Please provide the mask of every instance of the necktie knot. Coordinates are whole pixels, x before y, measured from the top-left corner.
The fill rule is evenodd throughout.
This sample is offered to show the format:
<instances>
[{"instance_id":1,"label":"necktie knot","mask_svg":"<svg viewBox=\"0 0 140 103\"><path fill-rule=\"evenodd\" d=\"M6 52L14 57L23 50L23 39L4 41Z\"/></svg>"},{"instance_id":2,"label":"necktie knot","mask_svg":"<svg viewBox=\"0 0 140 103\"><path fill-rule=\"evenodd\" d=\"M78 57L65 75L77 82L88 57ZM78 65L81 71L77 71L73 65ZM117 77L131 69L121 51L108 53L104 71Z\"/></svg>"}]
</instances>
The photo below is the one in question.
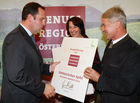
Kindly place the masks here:
<instances>
[{"instance_id":1,"label":"necktie knot","mask_svg":"<svg viewBox=\"0 0 140 103\"><path fill-rule=\"evenodd\" d=\"M112 40L109 46L109 48L112 48L113 44Z\"/></svg>"}]
</instances>

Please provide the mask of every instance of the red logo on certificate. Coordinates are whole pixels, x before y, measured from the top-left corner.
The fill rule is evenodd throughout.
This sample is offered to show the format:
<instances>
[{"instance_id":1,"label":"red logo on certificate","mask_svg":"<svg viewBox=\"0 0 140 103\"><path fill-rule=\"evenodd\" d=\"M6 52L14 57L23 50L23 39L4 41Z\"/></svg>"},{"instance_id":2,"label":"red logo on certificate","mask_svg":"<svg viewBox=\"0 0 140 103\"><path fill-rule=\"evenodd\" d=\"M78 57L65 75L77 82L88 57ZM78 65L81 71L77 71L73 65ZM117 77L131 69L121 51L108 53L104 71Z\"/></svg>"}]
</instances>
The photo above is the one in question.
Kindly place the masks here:
<instances>
[{"instance_id":1,"label":"red logo on certificate","mask_svg":"<svg viewBox=\"0 0 140 103\"><path fill-rule=\"evenodd\" d=\"M71 54L69 60L68 65L71 66L77 67L78 65L79 60L80 56L79 55L75 55Z\"/></svg>"}]
</instances>

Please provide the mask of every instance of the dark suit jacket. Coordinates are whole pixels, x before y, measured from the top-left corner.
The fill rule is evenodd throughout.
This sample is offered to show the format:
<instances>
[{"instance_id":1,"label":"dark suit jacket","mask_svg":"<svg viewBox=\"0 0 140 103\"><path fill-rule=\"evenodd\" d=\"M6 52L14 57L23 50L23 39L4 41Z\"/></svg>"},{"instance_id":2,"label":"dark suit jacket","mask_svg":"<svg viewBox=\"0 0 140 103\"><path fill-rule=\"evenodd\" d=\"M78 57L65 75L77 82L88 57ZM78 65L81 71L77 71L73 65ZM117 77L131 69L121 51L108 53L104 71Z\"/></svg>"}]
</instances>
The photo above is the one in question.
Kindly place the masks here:
<instances>
[{"instance_id":1,"label":"dark suit jacket","mask_svg":"<svg viewBox=\"0 0 140 103\"><path fill-rule=\"evenodd\" d=\"M140 54L139 45L127 35L127 36L116 44L114 44L112 48L108 48L108 46L106 47L102 61L102 66L101 64L102 71L101 75L97 84L97 91L98 89L101 93L101 99L102 103L138 103L138 91L140 79Z\"/></svg>"},{"instance_id":2,"label":"dark suit jacket","mask_svg":"<svg viewBox=\"0 0 140 103\"><path fill-rule=\"evenodd\" d=\"M50 75L49 69L49 65L43 64L43 60L39 51L35 46L32 40L25 30L23 28L20 24L18 27L8 34L4 41L2 50L3 70L2 90L2 94L1 99L2 103L40 103L40 99L43 93L45 86L45 84L41 82L41 75L42 73Z\"/></svg>"}]
</instances>

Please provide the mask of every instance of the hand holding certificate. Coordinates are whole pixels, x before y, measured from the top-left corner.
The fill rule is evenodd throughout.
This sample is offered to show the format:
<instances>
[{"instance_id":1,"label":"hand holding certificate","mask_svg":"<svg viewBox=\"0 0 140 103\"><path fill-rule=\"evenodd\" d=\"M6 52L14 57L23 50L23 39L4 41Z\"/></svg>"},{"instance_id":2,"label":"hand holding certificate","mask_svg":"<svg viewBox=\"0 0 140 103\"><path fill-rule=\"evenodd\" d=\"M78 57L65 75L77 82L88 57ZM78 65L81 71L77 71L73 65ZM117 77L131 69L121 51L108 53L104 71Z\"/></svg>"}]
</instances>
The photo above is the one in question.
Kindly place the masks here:
<instances>
[{"instance_id":1,"label":"hand holding certificate","mask_svg":"<svg viewBox=\"0 0 140 103\"><path fill-rule=\"evenodd\" d=\"M64 37L64 39L62 43L62 47L56 48L51 51L53 51L54 61L61 61L61 63L56 67L52 80L52 85L55 87L56 93L66 96L73 99L77 100L81 102L84 102L85 97L89 80L84 77L84 72L85 68L92 65L98 42L98 40L96 39L80 38L76 38Z\"/></svg>"}]
</instances>

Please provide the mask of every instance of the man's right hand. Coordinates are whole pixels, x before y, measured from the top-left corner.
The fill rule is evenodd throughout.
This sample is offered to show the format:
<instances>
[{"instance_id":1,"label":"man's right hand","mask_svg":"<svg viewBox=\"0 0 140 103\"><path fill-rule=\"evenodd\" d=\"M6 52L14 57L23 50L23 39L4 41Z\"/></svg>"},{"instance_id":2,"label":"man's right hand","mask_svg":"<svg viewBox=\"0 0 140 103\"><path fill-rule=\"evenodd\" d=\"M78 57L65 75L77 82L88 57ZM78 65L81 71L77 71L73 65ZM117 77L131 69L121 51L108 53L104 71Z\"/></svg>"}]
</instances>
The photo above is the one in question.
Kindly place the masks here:
<instances>
[{"instance_id":1,"label":"man's right hand","mask_svg":"<svg viewBox=\"0 0 140 103\"><path fill-rule=\"evenodd\" d=\"M55 94L55 90L54 87L50 84L46 84L45 87L44 94L46 97L48 99L54 96L55 96L56 92Z\"/></svg>"},{"instance_id":2,"label":"man's right hand","mask_svg":"<svg viewBox=\"0 0 140 103\"><path fill-rule=\"evenodd\" d=\"M91 67L87 67L84 72L84 77L88 79L92 80L96 82L98 82L98 80L100 76L100 74Z\"/></svg>"}]
</instances>

